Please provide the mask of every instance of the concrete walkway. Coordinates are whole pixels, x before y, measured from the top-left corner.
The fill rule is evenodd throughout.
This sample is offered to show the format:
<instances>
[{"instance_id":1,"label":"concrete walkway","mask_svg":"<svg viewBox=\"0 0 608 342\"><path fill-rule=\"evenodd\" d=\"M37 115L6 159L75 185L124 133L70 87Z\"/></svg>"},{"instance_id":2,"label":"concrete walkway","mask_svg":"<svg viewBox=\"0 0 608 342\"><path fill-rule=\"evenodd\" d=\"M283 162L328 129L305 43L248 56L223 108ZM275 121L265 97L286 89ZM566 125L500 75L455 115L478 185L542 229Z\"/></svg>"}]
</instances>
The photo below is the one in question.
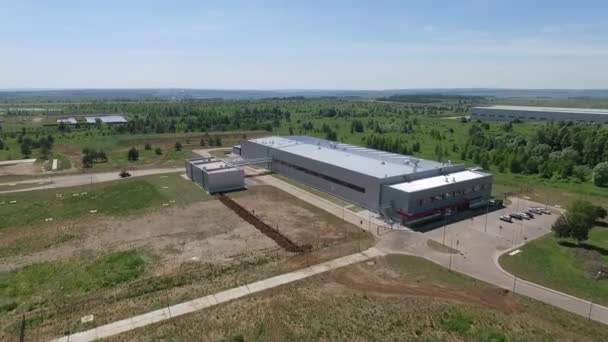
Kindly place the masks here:
<instances>
[{"instance_id":1,"label":"concrete walkway","mask_svg":"<svg viewBox=\"0 0 608 342\"><path fill-rule=\"evenodd\" d=\"M430 238L442 243L443 228L424 233L407 231L390 230L387 224L370 215L366 211L355 213L345 208L271 176L262 176L257 178L265 183L279 188L317 207L369 231L380 239L376 246L386 254L404 254L422 257L437 264L501 288L508 289L517 293L596 321L608 324L608 308L540 285L517 278L500 267L498 259L501 255L527 242L547 234L552 222L549 218L555 219L558 215L536 217L533 221L523 221L510 225L502 224L498 216L532 206L546 206L524 199L512 198L512 203L509 207L489 214L489 220L485 221L485 215L469 220L463 220L447 226L446 243L460 241L460 245L456 247L462 254L451 255L433 250L426 244Z\"/></svg>"},{"instance_id":2,"label":"concrete walkway","mask_svg":"<svg viewBox=\"0 0 608 342\"><path fill-rule=\"evenodd\" d=\"M198 311L269 289L300 280L335 269L364 261L375 257L385 255L379 250L373 247L368 250L329 261L299 270L241 286L189 301L108 324L53 340L58 342L91 341L112 336L186 314Z\"/></svg>"},{"instance_id":3,"label":"concrete walkway","mask_svg":"<svg viewBox=\"0 0 608 342\"><path fill-rule=\"evenodd\" d=\"M119 175L120 171L111 171L113 172L88 173L60 176L52 176L41 178L23 180L0 184L1 185L12 185L38 183L45 183L45 185L13 190L0 191L0 195L2 193L23 192L36 190L67 187L105 182L123 179ZM174 167L172 168L157 168L151 169L129 170L131 177L135 177L167 173L180 172L184 172L184 167Z\"/></svg>"}]
</instances>

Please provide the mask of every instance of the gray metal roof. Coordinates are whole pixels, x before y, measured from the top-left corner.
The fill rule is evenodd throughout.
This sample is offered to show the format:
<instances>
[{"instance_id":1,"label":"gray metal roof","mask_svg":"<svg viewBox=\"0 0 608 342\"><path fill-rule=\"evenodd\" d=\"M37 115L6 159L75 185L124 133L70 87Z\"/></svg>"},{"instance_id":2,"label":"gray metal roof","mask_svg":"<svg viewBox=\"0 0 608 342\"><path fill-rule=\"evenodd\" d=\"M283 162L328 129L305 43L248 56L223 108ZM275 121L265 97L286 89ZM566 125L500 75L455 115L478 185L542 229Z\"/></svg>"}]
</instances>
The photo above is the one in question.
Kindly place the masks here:
<instances>
[{"instance_id":1,"label":"gray metal roof","mask_svg":"<svg viewBox=\"0 0 608 342\"><path fill-rule=\"evenodd\" d=\"M203 158L191 159L187 161L193 165L192 166L209 173L215 173L232 171L239 170L238 168L231 164L225 162L215 157L209 158Z\"/></svg>"},{"instance_id":2,"label":"gray metal roof","mask_svg":"<svg viewBox=\"0 0 608 342\"><path fill-rule=\"evenodd\" d=\"M128 121L121 115L99 115L97 116L87 116L85 119L87 123L95 123L96 119L100 119L103 123L125 123Z\"/></svg>"},{"instance_id":3,"label":"gray metal roof","mask_svg":"<svg viewBox=\"0 0 608 342\"><path fill-rule=\"evenodd\" d=\"M521 106L503 105L495 105L491 106L487 106L473 107L475 109L490 109L505 110L520 111L543 112L552 113L556 112L563 113L586 114L597 114L608 115L608 109L601 109L579 108L550 107Z\"/></svg>"},{"instance_id":4,"label":"gray metal roof","mask_svg":"<svg viewBox=\"0 0 608 342\"><path fill-rule=\"evenodd\" d=\"M70 124L77 124L77 122L76 118L72 117L68 118L60 119L58 119L56 121L59 125L59 123Z\"/></svg>"},{"instance_id":5,"label":"gray metal roof","mask_svg":"<svg viewBox=\"0 0 608 342\"><path fill-rule=\"evenodd\" d=\"M451 184L490 176L490 174L477 171L466 170L449 174L436 176L418 180L391 185L390 187L394 189L409 193L421 191L439 187Z\"/></svg>"},{"instance_id":6,"label":"gray metal roof","mask_svg":"<svg viewBox=\"0 0 608 342\"><path fill-rule=\"evenodd\" d=\"M358 146L305 136L291 136L283 137L274 136L262 138L252 139L250 141L271 147L331 165L347 169L374 177L381 178L405 175L432 169L440 168L449 165L443 163L416 158L412 156L401 155Z\"/></svg>"}]
</instances>

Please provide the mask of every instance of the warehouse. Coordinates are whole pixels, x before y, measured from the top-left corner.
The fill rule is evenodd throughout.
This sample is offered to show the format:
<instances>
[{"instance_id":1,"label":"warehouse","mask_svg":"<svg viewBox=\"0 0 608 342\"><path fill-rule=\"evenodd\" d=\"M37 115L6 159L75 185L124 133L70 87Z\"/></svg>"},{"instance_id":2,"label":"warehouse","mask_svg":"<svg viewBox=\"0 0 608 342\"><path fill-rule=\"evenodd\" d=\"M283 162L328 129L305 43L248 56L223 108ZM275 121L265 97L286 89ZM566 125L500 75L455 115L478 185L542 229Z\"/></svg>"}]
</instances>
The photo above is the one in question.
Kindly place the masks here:
<instances>
[{"instance_id":1,"label":"warehouse","mask_svg":"<svg viewBox=\"0 0 608 342\"><path fill-rule=\"evenodd\" d=\"M473 107L471 113L471 120L492 121L513 121L517 120L522 121L540 122L549 121L564 121L589 122L608 123L608 109L602 109L565 108L547 107L513 106L502 105L494 105L496 106L478 107Z\"/></svg>"},{"instance_id":2,"label":"warehouse","mask_svg":"<svg viewBox=\"0 0 608 342\"><path fill-rule=\"evenodd\" d=\"M102 122L102 123L111 124L117 124L126 123L128 122L126 118L122 115L110 114L101 114L103 115L91 116L86 116L85 119L86 123L91 124L95 124L98 120Z\"/></svg>"},{"instance_id":3,"label":"warehouse","mask_svg":"<svg viewBox=\"0 0 608 342\"><path fill-rule=\"evenodd\" d=\"M385 216L405 223L441 212L470 208L486 204L490 198L492 183L492 175L478 170L469 170L463 164L442 163L341 143L305 136L290 136L286 137L269 137L241 141L240 149L241 155L245 160L257 160L266 158L272 171L283 175Z\"/></svg>"},{"instance_id":4,"label":"warehouse","mask_svg":"<svg viewBox=\"0 0 608 342\"><path fill-rule=\"evenodd\" d=\"M243 170L218 159L213 157L207 158L198 158L185 161L186 173L189 178L200 186L209 193L227 192L244 188L244 175Z\"/></svg>"}]
</instances>

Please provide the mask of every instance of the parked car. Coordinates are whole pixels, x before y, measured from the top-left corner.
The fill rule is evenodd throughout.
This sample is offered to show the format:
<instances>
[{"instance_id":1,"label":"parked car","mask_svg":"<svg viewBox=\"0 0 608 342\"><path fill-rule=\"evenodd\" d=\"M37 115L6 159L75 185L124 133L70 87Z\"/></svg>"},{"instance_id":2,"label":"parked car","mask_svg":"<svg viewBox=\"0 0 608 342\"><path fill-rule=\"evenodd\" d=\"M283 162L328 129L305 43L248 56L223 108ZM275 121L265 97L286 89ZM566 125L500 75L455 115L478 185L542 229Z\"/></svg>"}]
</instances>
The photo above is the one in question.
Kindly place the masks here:
<instances>
[{"instance_id":1,"label":"parked car","mask_svg":"<svg viewBox=\"0 0 608 342\"><path fill-rule=\"evenodd\" d=\"M543 213L543 211L539 209L541 208L539 208L533 207L529 208L528 212L531 212L538 215L542 215Z\"/></svg>"},{"instance_id":2,"label":"parked car","mask_svg":"<svg viewBox=\"0 0 608 342\"><path fill-rule=\"evenodd\" d=\"M523 219L530 220L531 218L532 217L528 214L524 212L520 212L522 213L518 213Z\"/></svg>"},{"instance_id":3,"label":"parked car","mask_svg":"<svg viewBox=\"0 0 608 342\"><path fill-rule=\"evenodd\" d=\"M526 212L524 213L531 217L533 219L535 217L533 212L529 210Z\"/></svg>"},{"instance_id":4,"label":"parked car","mask_svg":"<svg viewBox=\"0 0 608 342\"><path fill-rule=\"evenodd\" d=\"M544 214L551 215L551 211L549 209L545 208L537 208L540 209Z\"/></svg>"},{"instance_id":5,"label":"parked car","mask_svg":"<svg viewBox=\"0 0 608 342\"><path fill-rule=\"evenodd\" d=\"M524 219L523 218L519 213L512 213L508 215L512 218L514 218L520 220Z\"/></svg>"},{"instance_id":6,"label":"parked car","mask_svg":"<svg viewBox=\"0 0 608 342\"><path fill-rule=\"evenodd\" d=\"M507 222L512 223L512 218L510 216L506 215L503 215L498 218L501 220Z\"/></svg>"}]
</instances>

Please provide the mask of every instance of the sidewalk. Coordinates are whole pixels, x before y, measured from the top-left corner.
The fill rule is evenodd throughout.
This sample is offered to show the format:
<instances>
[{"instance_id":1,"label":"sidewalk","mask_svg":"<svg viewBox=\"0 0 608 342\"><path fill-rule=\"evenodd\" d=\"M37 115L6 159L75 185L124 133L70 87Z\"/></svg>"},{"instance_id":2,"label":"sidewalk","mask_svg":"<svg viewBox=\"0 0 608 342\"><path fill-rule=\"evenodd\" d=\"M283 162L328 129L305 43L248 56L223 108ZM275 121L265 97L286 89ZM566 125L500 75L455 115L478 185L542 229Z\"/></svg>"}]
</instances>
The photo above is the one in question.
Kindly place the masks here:
<instances>
[{"instance_id":1,"label":"sidewalk","mask_svg":"<svg viewBox=\"0 0 608 342\"><path fill-rule=\"evenodd\" d=\"M227 290L151 312L118 321L89 330L80 332L52 340L58 342L81 341L91 341L112 336L135 329L183 315L188 314L250 295L259 292L303 279L335 269L364 261L385 254L379 250L373 247L365 251L336 259L295 271Z\"/></svg>"}]
</instances>

